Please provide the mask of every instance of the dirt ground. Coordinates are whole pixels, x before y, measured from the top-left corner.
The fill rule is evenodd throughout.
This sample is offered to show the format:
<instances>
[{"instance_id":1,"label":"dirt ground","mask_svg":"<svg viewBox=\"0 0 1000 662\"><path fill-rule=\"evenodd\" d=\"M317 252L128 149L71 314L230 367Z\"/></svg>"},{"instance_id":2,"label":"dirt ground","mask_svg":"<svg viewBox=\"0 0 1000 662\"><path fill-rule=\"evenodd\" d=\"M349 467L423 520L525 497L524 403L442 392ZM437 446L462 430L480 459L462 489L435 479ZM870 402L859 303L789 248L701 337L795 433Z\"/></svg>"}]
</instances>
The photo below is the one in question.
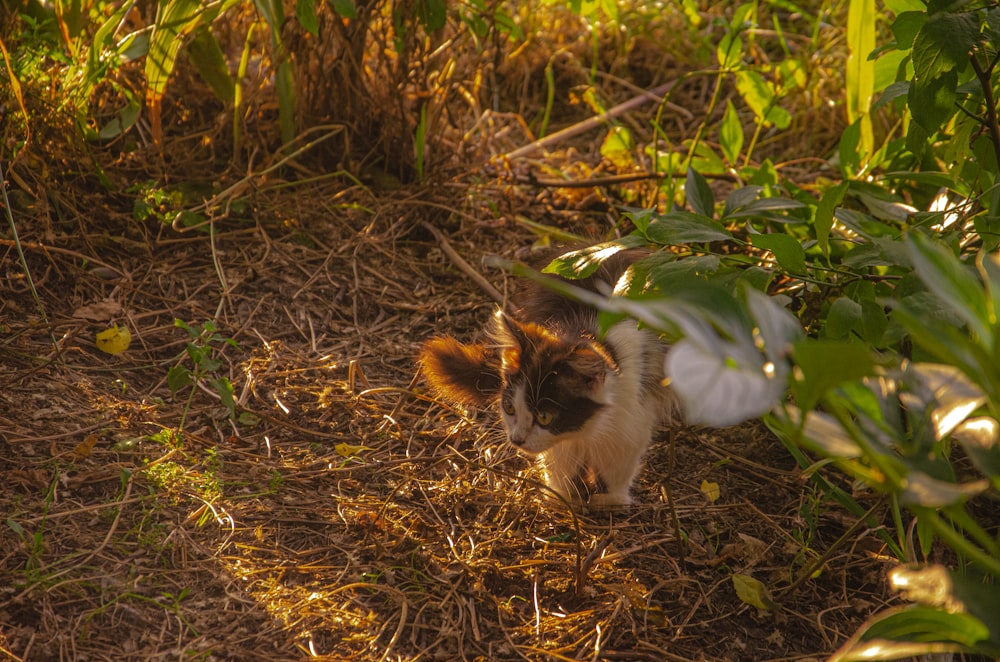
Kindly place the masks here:
<instances>
[{"instance_id":1,"label":"dirt ground","mask_svg":"<svg viewBox=\"0 0 1000 662\"><path fill-rule=\"evenodd\" d=\"M592 235L609 231L606 210L578 209L552 192L465 173L425 185L380 192L338 182L257 191L244 219L234 214L213 229L179 233L155 220L135 222L127 198L100 192L88 175L62 174L63 188L10 187L30 283L10 234L3 234L0 375L0 650L13 659L297 659L312 656L348 660L807 660L827 657L886 599L876 532L829 503L801 474L786 449L760 423L727 430L678 429L655 442L629 512L578 516L545 496L532 465L505 446L493 412L461 412L433 400L418 377L414 357L425 338L446 332L468 340L478 333L495 305L443 250L445 242L501 291L505 275L482 264L484 254L516 255L538 238L510 219L518 215ZM173 366L197 367L184 348L190 337L174 320L196 327L215 319L217 338L198 387L171 391L167 376ZM768 611L742 601L733 586L735 574L752 576L770 589L776 606ZM113 322L131 330L131 347L116 356L98 350L95 335ZM237 419L220 403L212 378L227 377L234 387ZM707 497L702 481L719 484L717 501Z\"/></svg>"},{"instance_id":2,"label":"dirt ground","mask_svg":"<svg viewBox=\"0 0 1000 662\"><path fill-rule=\"evenodd\" d=\"M39 128L12 167L2 152L9 215L0 228L0 656L15 660L529 660L823 660L888 600L876 502L865 521L846 513L800 471L788 450L759 422L725 430L684 428L663 432L652 446L629 511L586 515L546 497L532 464L504 445L494 411L458 411L428 394L414 362L422 341L439 333L475 339L496 306L472 272L502 292L509 286L504 273L483 262L485 256L521 257L540 239L520 218L596 240L625 231L617 205L641 202L653 181L558 189L550 180L602 177L598 141L592 133L532 154L513 169L487 166L488 156L529 143L511 114L477 126L470 154L410 186L324 168L307 153L257 177L273 160L227 160L211 140L232 131L190 93L179 109L166 107L168 144L158 152L140 130L136 145L74 145L72 125ZM840 132L795 116L803 131L767 140L826 154ZM171 227L176 213L226 189L233 192L209 210L218 220L196 229ZM109 355L97 335L115 324L131 333L127 350ZM710 78L694 79L685 107L696 109L711 96ZM690 112L669 118L678 143L698 125ZM770 598L736 593L750 576L770 591ZM634 128L651 126L651 112L624 117ZM817 469L825 479L850 492L843 477Z\"/></svg>"}]
</instances>

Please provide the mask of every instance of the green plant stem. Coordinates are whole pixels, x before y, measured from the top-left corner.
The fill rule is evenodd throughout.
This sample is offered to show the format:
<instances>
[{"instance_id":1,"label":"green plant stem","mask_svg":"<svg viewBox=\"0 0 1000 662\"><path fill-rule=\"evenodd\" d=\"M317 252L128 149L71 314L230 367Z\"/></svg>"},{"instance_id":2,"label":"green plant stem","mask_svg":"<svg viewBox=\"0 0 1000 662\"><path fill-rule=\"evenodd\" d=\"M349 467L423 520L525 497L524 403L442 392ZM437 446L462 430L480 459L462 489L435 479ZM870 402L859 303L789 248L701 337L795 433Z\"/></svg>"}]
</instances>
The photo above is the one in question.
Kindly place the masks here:
<instances>
[{"instance_id":1,"label":"green plant stem","mask_svg":"<svg viewBox=\"0 0 1000 662\"><path fill-rule=\"evenodd\" d=\"M925 509L918 513L941 539L959 554L964 556L977 564L984 570L996 578L1000 578L1000 558L992 556L975 546L946 522L942 518L936 511Z\"/></svg>"},{"instance_id":2,"label":"green plant stem","mask_svg":"<svg viewBox=\"0 0 1000 662\"><path fill-rule=\"evenodd\" d=\"M51 342L56 355L62 360L62 354L58 342L53 333L47 317L46 312L36 288L27 263L26 258L12 213L10 201L7 194L5 178L2 163L0 163L0 193L13 239L22 269L43 323L48 330Z\"/></svg>"}]
</instances>

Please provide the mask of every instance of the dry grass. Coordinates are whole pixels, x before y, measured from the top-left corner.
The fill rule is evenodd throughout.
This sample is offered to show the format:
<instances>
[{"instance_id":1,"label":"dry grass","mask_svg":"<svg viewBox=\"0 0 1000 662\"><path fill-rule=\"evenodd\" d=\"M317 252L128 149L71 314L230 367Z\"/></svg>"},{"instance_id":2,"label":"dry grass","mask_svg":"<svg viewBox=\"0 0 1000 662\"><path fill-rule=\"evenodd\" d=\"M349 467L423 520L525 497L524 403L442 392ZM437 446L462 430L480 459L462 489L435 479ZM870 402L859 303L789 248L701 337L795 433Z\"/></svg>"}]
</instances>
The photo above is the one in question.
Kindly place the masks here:
<instances>
[{"instance_id":1,"label":"dry grass","mask_svg":"<svg viewBox=\"0 0 1000 662\"><path fill-rule=\"evenodd\" d=\"M850 525L807 491L786 452L757 425L724 431L680 430L653 449L631 512L583 517L546 498L530 465L501 445L492 414L466 416L427 398L415 378L414 353L423 339L442 330L471 337L492 306L444 257L434 239L413 221L428 218L428 192L383 197L374 215L329 213L312 201L351 200L351 192L314 189L260 197L262 218L296 219L298 230L270 222L209 237L151 240L139 256L131 242L108 241L103 232L75 238L73 252L29 249L28 258L50 324L41 324L22 280L9 280L5 299L0 460L5 476L0 495L9 524L2 528L3 570L0 645L20 659L148 659L183 654L213 658L287 659L315 654L340 659L796 659L830 652L882 598L880 564L864 551L878 549L866 534L835 550L823 574L787 594L781 591ZM241 406L260 417L255 425L233 424L211 392L199 392L178 441L156 433L177 427L185 397L172 398L164 380L168 367L181 361L185 334L171 323L176 316L193 324L210 318L220 303L219 332L240 344L220 354ZM453 243L473 265L486 246L505 253L528 240L518 229L485 215L449 228ZM103 300L122 304L117 318L133 331L132 349L114 358L95 350L94 333L106 324L77 316ZM768 614L740 602L731 585L732 572L751 574L771 586L783 608ZM704 479L720 484L722 498L711 504L698 488ZM679 546L665 494L669 487L686 544ZM111 236L130 234L124 217ZM213 264L218 263L228 285L223 291ZM500 274L486 273L502 289Z\"/></svg>"},{"instance_id":2,"label":"dry grass","mask_svg":"<svg viewBox=\"0 0 1000 662\"><path fill-rule=\"evenodd\" d=\"M497 171L479 165L534 138L519 106L484 111L476 96L434 98L451 109L438 117L436 169L424 185L369 188L335 177L304 185L294 181L320 174L296 159L267 177L246 177L230 216L208 229L179 233L154 219L134 221L132 185L146 180L231 186L245 176L223 167L227 127L189 97L174 110L180 131L160 160L149 146L93 150L109 185L101 186L87 157L42 128L8 175L14 217L28 268L20 266L13 235L0 235L0 513L0 651L13 659L285 659L660 660L818 660L838 646L885 597L877 540L808 485L783 447L759 424L720 431L680 428L656 442L627 513L579 515L546 496L531 465L504 445L492 412L460 412L430 398L416 375L415 354L422 340L441 331L471 339L491 313L493 302L448 257L427 222L501 292L505 276L481 266L484 254L516 255L535 239L512 219L519 215L598 239L619 223L613 204L651 198L652 182L585 188L538 187L534 177L608 175L590 135L584 135ZM214 389L202 382L187 407L188 388L172 394L166 379L172 365L193 367L175 318L195 326L210 320L239 347L215 341L216 375L230 379L242 418L233 422ZM509 99L529 98L539 70L558 46L560 85L578 84L589 44L533 43L491 74ZM611 43L608 69L655 86L684 66L644 41L641 49ZM768 612L743 603L733 589L733 573L752 575L769 586L781 608ZM131 348L114 357L97 350L94 335L114 321L132 330ZM709 79L693 78L671 99L697 113ZM635 94L611 77L601 90L611 106ZM274 126L250 126L247 141L273 142ZM656 108L642 108L621 118L639 131ZM676 116L669 125L678 143L695 128ZM702 493L702 481L718 483L721 497L713 503ZM837 131L812 125L811 140ZM803 181L812 180L811 164L798 163ZM787 162L796 158L774 144L770 149ZM581 110L566 105L559 120Z\"/></svg>"}]
</instances>

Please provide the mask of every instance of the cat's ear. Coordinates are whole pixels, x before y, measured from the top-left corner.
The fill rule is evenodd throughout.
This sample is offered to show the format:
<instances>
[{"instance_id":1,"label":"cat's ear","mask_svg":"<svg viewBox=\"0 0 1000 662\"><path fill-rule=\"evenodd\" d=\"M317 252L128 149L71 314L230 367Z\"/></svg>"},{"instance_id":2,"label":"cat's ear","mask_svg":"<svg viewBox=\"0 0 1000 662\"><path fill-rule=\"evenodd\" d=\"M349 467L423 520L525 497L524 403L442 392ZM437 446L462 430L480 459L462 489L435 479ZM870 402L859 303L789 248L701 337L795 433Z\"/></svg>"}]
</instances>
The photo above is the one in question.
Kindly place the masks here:
<instances>
[{"instance_id":1,"label":"cat's ear","mask_svg":"<svg viewBox=\"0 0 1000 662\"><path fill-rule=\"evenodd\" d=\"M496 323L496 331L495 335L501 344L523 348L527 345L527 336L525 331L521 324L502 310L498 308L494 315Z\"/></svg>"},{"instance_id":2,"label":"cat's ear","mask_svg":"<svg viewBox=\"0 0 1000 662\"><path fill-rule=\"evenodd\" d=\"M482 406L492 401L501 391L501 379L499 359L496 354L484 345L464 345L450 337L439 337L426 342L421 351L419 360L428 381L434 389L447 399L460 404Z\"/></svg>"},{"instance_id":3,"label":"cat's ear","mask_svg":"<svg viewBox=\"0 0 1000 662\"><path fill-rule=\"evenodd\" d=\"M605 377L608 372L618 372L618 367L614 360L598 343L585 343L575 347L562 362L570 369L564 376L574 382L574 387L581 391L593 394L603 386Z\"/></svg>"}]
</instances>

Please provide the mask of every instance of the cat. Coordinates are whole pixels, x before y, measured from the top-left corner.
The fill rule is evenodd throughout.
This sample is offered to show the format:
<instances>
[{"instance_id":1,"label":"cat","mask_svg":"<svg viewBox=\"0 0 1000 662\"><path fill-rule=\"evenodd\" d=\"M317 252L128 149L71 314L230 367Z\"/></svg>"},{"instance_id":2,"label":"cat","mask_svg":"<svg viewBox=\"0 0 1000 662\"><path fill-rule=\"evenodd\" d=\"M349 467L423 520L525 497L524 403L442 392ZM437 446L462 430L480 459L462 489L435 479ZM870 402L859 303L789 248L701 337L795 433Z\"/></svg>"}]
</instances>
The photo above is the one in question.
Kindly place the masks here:
<instances>
[{"instance_id":1,"label":"cat","mask_svg":"<svg viewBox=\"0 0 1000 662\"><path fill-rule=\"evenodd\" d=\"M631 504L630 488L642 465L642 459L659 424L674 421L679 409L676 397L664 382L664 362L668 347L653 331L641 329L630 319L611 326L604 338L598 338L597 311L592 307L566 299L532 280L527 282L506 313L499 308L493 318L492 343L463 344L448 335L425 342L419 360L428 383L444 399L462 405L483 406L498 401L508 441L522 453L539 459L547 486L574 505L598 509L619 508ZM589 278L570 282L591 292L609 293L630 265L649 253L631 249L614 254Z\"/></svg>"}]
</instances>

